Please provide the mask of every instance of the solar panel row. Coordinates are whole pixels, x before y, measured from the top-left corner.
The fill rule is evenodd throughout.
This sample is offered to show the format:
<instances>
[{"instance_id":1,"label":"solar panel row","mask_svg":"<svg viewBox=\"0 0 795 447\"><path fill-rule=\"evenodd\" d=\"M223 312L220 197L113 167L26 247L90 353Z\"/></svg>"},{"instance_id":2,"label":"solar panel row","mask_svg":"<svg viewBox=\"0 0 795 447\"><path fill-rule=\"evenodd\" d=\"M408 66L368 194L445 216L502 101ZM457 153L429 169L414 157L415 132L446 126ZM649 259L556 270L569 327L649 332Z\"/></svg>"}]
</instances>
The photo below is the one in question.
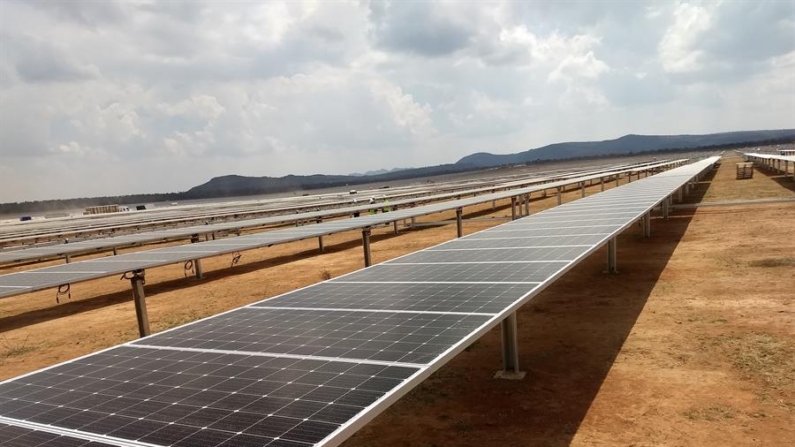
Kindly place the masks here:
<instances>
[{"instance_id":1,"label":"solar panel row","mask_svg":"<svg viewBox=\"0 0 795 447\"><path fill-rule=\"evenodd\" d=\"M350 203L351 197L344 201L324 201L318 202L316 197L312 203L285 206L277 202L292 199L278 199L273 203L263 203L259 201L249 201L239 204L234 203L206 204L197 210L189 207L154 211L141 214L99 215L74 220L44 221L27 222L23 225L11 225L0 228L0 246L11 239L24 240L41 240L46 237L56 238L62 236L129 228L137 231L150 225L173 225L203 219L246 216L252 217L265 211L287 213L298 213L310 207L322 206L338 206ZM593 167L571 171L551 171L535 173L533 177L507 181L491 179L452 185L446 184L425 185L421 187L401 188L399 192L391 189L387 197L394 201L414 196L412 200L436 200L454 197L461 194L488 192L494 189L515 188L535 183L583 176L590 173L605 172L632 167L638 169L657 162L638 163ZM305 201L308 197L294 198ZM431 194L433 197L417 197Z\"/></svg>"},{"instance_id":2,"label":"solar panel row","mask_svg":"<svg viewBox=\"0 0 795 447\"><path fill-rule=\"evenodd\" d=\"M71 361L8 381L0 383L0 425L0 440L41 434L42 446L68 445L65 440L99 440L113 445L286 446L337 445L476 339L496 325L583 258L637 220L674 191L717 161L714 157L678 169L363 270ZM484 258L455 258L468 250L470 241L496 243L505 239L485 237L493 234L521 232L529 239L543 239L551 229L538 227L537 221L553 217L570 232L586 221L593 207L625 215L586 243L505 248L487 245ZM506 263L489 257L495 251L511 250L524 261ZM630 197L633 211L626 214L621 202ZM583 238L580 233L552 238Z\"/></svg>"},{"instance_id":3,"label":"solar panel row","mask_svg":"<svg viewBox=\"0 0 795 447\"><path fill-rule=\"evenodd\" d=\"M559 182L457 200L398 210L387 213L364 216L357 218L323 222L319 224L295 227L174 247L169 247L37 269L13 273L0 276L0 298L75 282L84 281L123 273L134 270L143 269L257 248L342 232L378 226L405 219L413 218L505 198L518 194L525 194L547 188L571 183L569 180ZM578 181L597 179L605 173L580 178ZM216 228L227 227L232 224L216 224ZM663 162L660 167L677 162ZM565 230L562 234L575 234Z\"/></svg>"},{"instance_id":4,"label":"solar panel row","mask_svg":"<svg viewBox=\"0 0 795 447\"><path fill-rule=\"evenodd\" d=\"M337 209L306 212L299 214L274 216L230 222L225 222L187 227L143 232L135 234L80 241L67 244L61 244L28 248L4 252L0 251L0 264L5 263L19 262L86 253L165 240L185 239L195 234L203 234L234 232L247 228L254 228L284 223L319 219L368 211L372 205L362 205ZM584 177L595 178L592 172L585 175L573 176L578 180L561 180L550 185L550 187L565 184L577 183ZM463 193L457 192L432 196L423 198L424 201L449 199ZM401 201L392 201L389 206L396 207L413 204L419 199L410 199ZM643 165L647 170L675 163L676 161ZM512 193L504 191L494 197L479 202L511 197ZM634 166L625 170L615 171L597 170L604 175L614 175L614 172L625 172L639 168ZM517 184L540 183L550 180L547 178L540 178L533 182L523 181ZM489 191L493 188L482 188L466 192L472 194ZM457 206L451 201L448 210ZM538 191L537 187L532 190Z\"/></svg>"},{"instance_id":5,"label":"solar panel row","mask_svg":"<svg viewBox=\"0 0 795 447\"><path fill-rule=\"evenodd\" d=\"M760 164L770 169L776 170L782 173L785 177L789 176L789 163L791 162L793 166L792 178L795 182L795 156L789 155L764 154L751 152L743 153L743 154L746 159Z\"/></svg>"}]
</instances>

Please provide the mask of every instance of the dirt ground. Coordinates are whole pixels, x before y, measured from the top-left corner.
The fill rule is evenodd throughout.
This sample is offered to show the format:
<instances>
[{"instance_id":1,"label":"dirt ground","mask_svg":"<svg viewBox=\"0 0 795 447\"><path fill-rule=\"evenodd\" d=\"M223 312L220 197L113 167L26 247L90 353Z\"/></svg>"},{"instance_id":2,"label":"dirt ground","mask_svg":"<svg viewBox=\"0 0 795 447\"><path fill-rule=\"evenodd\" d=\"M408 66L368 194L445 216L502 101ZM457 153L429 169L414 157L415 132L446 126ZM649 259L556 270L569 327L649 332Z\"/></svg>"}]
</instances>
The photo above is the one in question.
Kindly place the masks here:
<instances>
[{"instance_id":1,"label":"dirt ground","mask_svg":"<svg viewBox=\"0 0 795 447\"><path fill-rule=\"evenodd\" d=\"M499 332L491 331L347 441L345 447L404 446L790 446L795 440L795 226L795 202L676 210L670 219L653 219L651 239L644 239L638 226L619 236L617 275L604 275L605 251L598 251L518 311L521 363L528 376L523 381L504 381L491 378L501 364ZM147 271L147 300L153 332L316 282L327 272L333 277L362 267L359 234L351 233L326 237L326 253L318 256L316 239L245 252L240 264L230 269L230 256L204 260L205 280L184 278L181 264ZM0 378L8 378L135 338L137 334L128 281L110 278L72 285L72 299L56 305L54 290L7 298L0 302ZM716 176L705 178L686 201L720 201L778 197L795 199L795 182L757 170L752 180L734 180L734 158L725 158ZM391 228L376 230L372 247L376 263L454 238L455 225L431 226L391 233ZM503 202L493 212L490 205L465 210L471 219L464 225L467 234L504 222L510 211ZM554 198L533 200L534 211L555 205ZM427 222L453 218L450 213L419 220ZM579 190L565 194L564 202L579 197Z\"/></svg>"}]
</instances>

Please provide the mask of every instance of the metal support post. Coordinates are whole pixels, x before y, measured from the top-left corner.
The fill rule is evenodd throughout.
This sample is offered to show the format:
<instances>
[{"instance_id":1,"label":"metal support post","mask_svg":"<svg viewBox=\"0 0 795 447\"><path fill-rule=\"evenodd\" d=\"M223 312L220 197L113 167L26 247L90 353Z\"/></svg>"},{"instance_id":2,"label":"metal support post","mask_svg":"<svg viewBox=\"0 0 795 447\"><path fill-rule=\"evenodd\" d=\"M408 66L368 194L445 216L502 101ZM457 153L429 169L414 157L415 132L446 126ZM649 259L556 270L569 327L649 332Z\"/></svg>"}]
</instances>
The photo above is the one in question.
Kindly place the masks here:
<instances>
[{"instance_id":1,"label":"metal support post","mask_svg":"<svg viewBox=\"0 0 795 447\"><path fill-rule=\"evenodd\" d=\"M456 219L457 237L459 238L463 237L463 233L462 212L462 207L458 207L455 211L456 211Z\"/></svg>"},{"instance_id":2,"label":"metal support post","mask_svg":"<svg viewBox=\"0 0 795 447\"><path fill-rule=\"evenodd\" d=\"M200 259L193 259L192 262L195 269L195 276L198 280L203 278L203 271L202 271ZM190 241L191 244L199 242L200 240L199 234L192 234Z\"/></svg>"},{"instance_id":3,"label":"metal support post","mask_svg":"<svg viewBox=\"0 0 795 447\"><path fill-rule=\"evenodd\" d=\"M585 192L585 186L586 188L585 182L581 182L581 197L584 198L586 193Z\"/></svg>"},{"instance_id":4,"label":"metal support post","mask_svg":"<svg viewBox=\"0 0 795 447\"><path fill-rule=\"evenodd\" d=\"M511 202L511 214L512 220L516 220L517 219L516 202L516 197L512 197L510 198Z\"/></svg>"},{"instance_id":5,"label":"metal support post","mask_svg":"<svg viewBox=\"0 0 795 447\"><path fill-rule=\"evenodd\" d=\"M492 210L493 212L496 208L496 200L493 200L492 203Z\"/></svg>"},{"instance_id":6,"label":"metal support post","mask_svg":"<svg viewBox=\"0 0 795 447\"><path fill-rule=\"evenodd\" d=\"M530 215L530 195L529 193L525 195L525 215L528 216Z\"/></svg>"},{"instance_id":7,"label":"metal support post","mask_svg":"<svg viewBox=\"0 0 795 447\"><path fill-rule=\"evenodd\" d=\"M561 188L559 185L557 188L557 205L561 205L562 201L562 195Z\"/></svg>"},{"instance_id":8,"label":"metal support post","mask_svg":"<svg viewBox=\"0 0 795 447\"><path fill-rule=\"evenodd\" d=\"M644 237L646 238L650 238L651 234L651 213L647 212L643 217Z\"/></svg>"},{"instance_id":9,"label":"metal support post","mask_svg":"<svg viewBox=\"0 0 795 447\"><path fill-rule=\"evenodd\" d=\"M198 279L203 279L203 271L201 263L201 259L195 259L194 261L193 259L193 264L195 272L195 278Z\"/></svg>"},{"instance_id":10,"label":"metal support post","mask_svg":"<svg viewBox=\"0 0 795 447\"><path fill-rule=\"evenodd\" d=\"M362 240L364 259L364 266L367 267L371 266L370 238L371 232L369 227L362 230Z\"/></svg>"},{"instance_id":11,"label":"metal support post","mask_svg":"<svg viewBox=\"0 0 795 447\"><path fill-rule=\"evenodd\" d=\"M68 254L66 254L65 257L65 263L67 263L67 264L71 262L71 256Z\"/></svg>"},{"instance_id":12,"label":"metal support post","mask_svg":"<svg viewBox=\"0 0 795 447\"><path fill-rule=\"evenodd\" d=\"M520 380L524 378L527 373L520 371L519 364L517 330L517 317L515 311L504 319L501 324L503 363L503 370L499 371L495 374L495 378L514 380Z\"/></svg>"},{"instance_id":13,"label":"metal support post","mask_svg":"<svg viewBox=\"0 0 795 447\"><path fill-rule=\"evenodd\" d=\"M143 337L150 335L150 330L144 290L145 278L145 274L144 270L136 270L125 274L125 277L131 281L132 290L138 326L140 336Z\"/></svg>"},{"instance_id":14,"label":"metal support post","mask_svg":"<svg viewBox=\"0 0 795 447\"><path fill-rule=\"evenodd\" d=\"M684 198L684 190L681 186L678 190L678 203L682 203Z\"/></svg>"},{"instance_id":15,"label":"metal support post","mask_svg":"<svg viewBox=\"0 0 795 447\"><path fill-rule=\"evenodd\" d=\"M398 234L399 232L398 222L397 220L393 222L393 230L394 234Z\"/></svg>"},{"instance_id":16,"label":"metal support post","mask_svg":"<svg viewBox=\"0 0 795 447\"><path fill-rule=\"evenodd\" d=\"M630 172L628 172L627 177L627 181L628 179L627 183L631 183L632 179L632 173Z\"/></svg>"},{"instance_id":17,"label":"metal support post","mask_svg":"<svg viewBox=\"0 0 795 447\"><path fill-rule=\"evenodd\" d=\"M618 174L615 177L615 179L616 185L614 186L618 187L620 184L620 174Z\"/></svg>"},{"instance_id":18,"label":"metal support post","mask_svg":"<svg viewBox=\"0 0 795 447\"><path fill-rule=\"evenodd\" d=\"M664 220L669 218L669 207L670 205L669 198L666 198L662 203L662 212Z\"/></svg>"},{"instance_id":19,"label":"metal support post","mask_svg":"<svg viewBox=\"0 0 795 447\"><path fill-rule=\"evenodd\" d=\"M114 247L112 250L114 256L118 255L118 252L117 247Z\"/></svg>"},{"instance_id":20,"label":"metal support post","mask_svg":"<svg viewBox=\"0 0 795 447\"><path fill-rule=\"evenodd\" d=\"M324 252L324 243L323 236L318 236L318 238L319 252L322 253Z\"/></svg>"},{"instance_id":21,"label":"metal support post","mask_svg":"<svg viewBox=\"0 0 795 447\"><path fill-rule=\"evenodd\" d=\"M607 248L607 273L617 273L617 239L618 238L614 237L608 241Z\"/></svg>"},{"instance_id":22,"label":"metal support post","mask_svg":"<svg viewBox=\"0 0 795 447\"><path fill-rule=\"evenodd\" d=\"M602 192L605 191L605 181L604 177L600 177L600 187Z\"/></svg>"}]
</instances>

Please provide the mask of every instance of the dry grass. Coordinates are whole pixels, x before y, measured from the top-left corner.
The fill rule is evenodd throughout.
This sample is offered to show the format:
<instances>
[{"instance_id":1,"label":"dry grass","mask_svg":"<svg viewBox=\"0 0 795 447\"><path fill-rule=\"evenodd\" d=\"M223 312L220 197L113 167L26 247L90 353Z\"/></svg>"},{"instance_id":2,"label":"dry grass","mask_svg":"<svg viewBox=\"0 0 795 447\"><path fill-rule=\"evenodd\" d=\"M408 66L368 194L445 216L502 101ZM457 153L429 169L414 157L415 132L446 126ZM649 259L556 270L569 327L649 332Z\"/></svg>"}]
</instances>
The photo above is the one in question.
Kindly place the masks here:
<instances>
[{"instance_id":1,"label":"dry grass","mask_svg":"<svg viewBox=\"0 0 795 447\"><path fill-rule=\"evenodd\" d=\"M17 339L13 340L4 336L0 338L0 347L2 347L2 352L0 353L0 357L6 358L22 356L34 352L40 347L31 343L28 335L20 340Z\"/></svg>"},{"instance_id":2,"label":"dry grass","mask_svg":"<svg viewBox=\"0 0 795 447\"><path fill-rule=\"evenodd\" d=\"M782 258L767 258L759 260L755 260L748 263L749 266L754 267L772 268L777 267L795 267L795 257L784 257Z\"/></svg>"},{"instance_id":3,"label":"dry grass","mask_svg":"<svg viewBox=\"0 0 795 447\"><path fill-rule=\"evenodd\" d=\"M717 404L719 405L712 405L704 407L692 408L684 412L685 418L692 421L704 421L715 422L733 419L738 414L737 410L729 406Z\"/></svg>"}]
</instances>

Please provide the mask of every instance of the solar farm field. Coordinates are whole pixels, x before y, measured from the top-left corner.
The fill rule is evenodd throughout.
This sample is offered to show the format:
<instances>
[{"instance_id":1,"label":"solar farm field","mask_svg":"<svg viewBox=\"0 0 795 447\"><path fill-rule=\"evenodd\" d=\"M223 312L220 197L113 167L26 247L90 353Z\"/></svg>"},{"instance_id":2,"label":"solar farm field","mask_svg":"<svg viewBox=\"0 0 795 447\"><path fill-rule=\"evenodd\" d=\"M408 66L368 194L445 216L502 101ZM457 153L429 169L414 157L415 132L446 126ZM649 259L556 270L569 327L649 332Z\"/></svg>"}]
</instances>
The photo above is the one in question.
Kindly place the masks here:
<instances>
[{"instance_id":1,"label":"solar farm field","mask_svg":"<svg viewBox=\"0 0 795 447\"><path fill-rule=\"evenodd\" d=\"M618 275L604 275L605 248L581 263L518 312L520 358L527 377L522 381L499 381L491 378L501 364L499 331L490 332L344 444L349 446L540 445L786 445L793 439L795 344L791 306L795 281L795 241L792 237L793 201L769 204L711 207L677 210L669 220L654 219L652 238L644 239L642 226L629 229L618 238ZM246 252L241 265L229 270L229 257L222 256L205 261L205 278L187 288L180 265L156 269L147 276L149 314L155 332L361 268L361 252L358 235L342 234L326 238L326 253L317 257L314 240ZM110 278L75 286L73 300L55 307L51 290L10 298L0 303L0 363L4 379L135 338L137 334L127 283ZM734 159L726 157L716 176L706 176L686 201L714 201L795 196L792 185L760 173L752 180L734 181ZM374 231L373 262L380 262L455 238L454 225L436 226L439 216L431 216L424 225L392 236L390 227ZM467 234L502 223L511 214L505 202L496 211L488 204L468 210ZM555 198L537 199L532 204L533 212L556 205ZM579 198L579 191L571 191L563 202ZM598 192L599 185L589 188L589 194Z\"/></svg>"}]
</instances>

